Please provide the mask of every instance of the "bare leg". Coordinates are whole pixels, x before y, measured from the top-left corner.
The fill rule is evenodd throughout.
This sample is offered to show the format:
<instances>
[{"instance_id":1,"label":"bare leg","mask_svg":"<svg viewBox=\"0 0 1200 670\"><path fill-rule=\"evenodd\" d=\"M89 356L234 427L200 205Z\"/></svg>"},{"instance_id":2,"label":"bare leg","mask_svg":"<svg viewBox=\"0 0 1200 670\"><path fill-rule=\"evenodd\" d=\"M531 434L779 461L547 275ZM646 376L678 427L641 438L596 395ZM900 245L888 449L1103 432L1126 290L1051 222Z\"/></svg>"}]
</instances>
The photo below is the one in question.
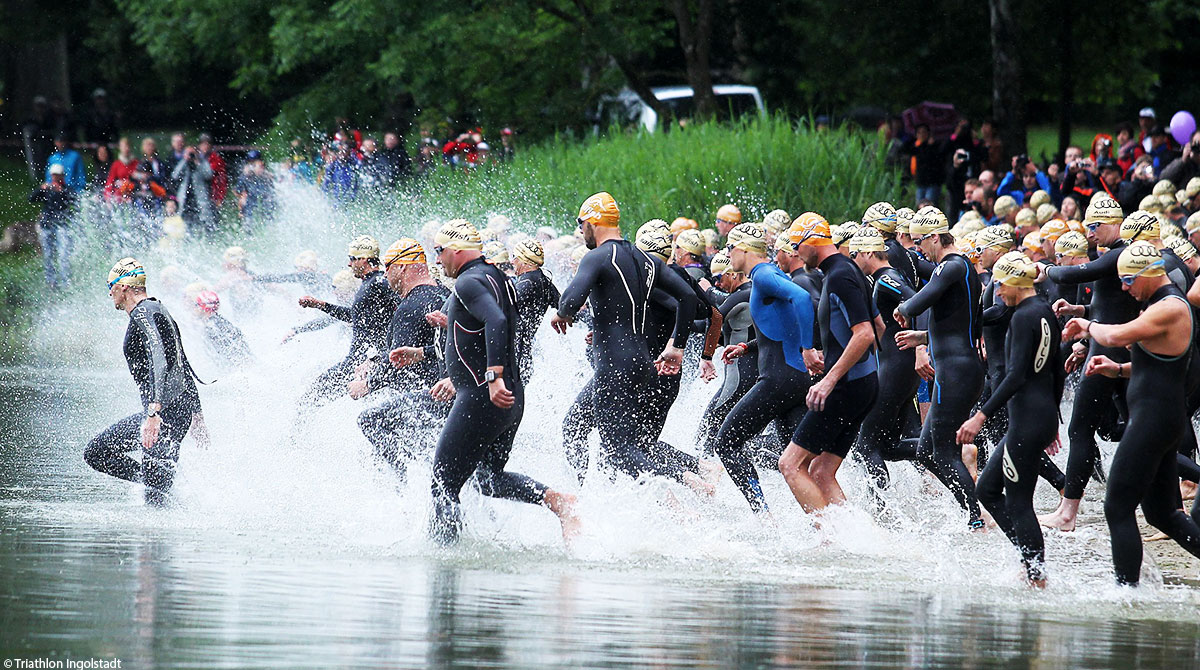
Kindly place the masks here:
<instances>
[{"instance_id":1,"label":"bare leg","mask_svg":"<svg viewBox=\"0 0 1200 670\"><path fill-rule=\"evenodd\" d=\"M820 489L829 505L839 505L845 503L846 499L843 491L836 478L836 474L843 460L834 454L828 453L822 453L813 460L809 467L809 473Z\"/></svg>"},{"instance_id":2,"label":"bare leg","mask_svg":"<svg viewBox=\"0 0 1200 670\"><path fill-rule=\"evenodd\" d=\"M815 482L809 471L809 466L817 455L810 452L794 442L790 442L781 456L779 462L779 468L794 496L804 510L810 513L818 512L829 504L819 485Z\"/></svg>"},{"instance_id":3,"label":"bare leg","mask_svg":"<svg viewBox=\"0 0 1200 670\"><path fill-rule=\"evenodd\" d=\"M1081 501L1080 499L1073 499L1063 498L1057 510L1048 515L1039 516L1039 523L1044 526L1050 528L1056 528L1064 532L1070 532L1074 530L1076 525L1076 519Z\"/></svg>"},{"instance_id":4,"label":"bare leg","mask_svg":"<svg viewBox=\"0 0 1200 670\"><path fill-rule=\"evenodd\" d=\"M560 493L553 490L547 490L543 498L543 502L547 508L554 512L559 519L565 544L569 546L573 539L580 533L580 521L575 512L576 496L568 493Z\"/></svg>"}]
</instances>

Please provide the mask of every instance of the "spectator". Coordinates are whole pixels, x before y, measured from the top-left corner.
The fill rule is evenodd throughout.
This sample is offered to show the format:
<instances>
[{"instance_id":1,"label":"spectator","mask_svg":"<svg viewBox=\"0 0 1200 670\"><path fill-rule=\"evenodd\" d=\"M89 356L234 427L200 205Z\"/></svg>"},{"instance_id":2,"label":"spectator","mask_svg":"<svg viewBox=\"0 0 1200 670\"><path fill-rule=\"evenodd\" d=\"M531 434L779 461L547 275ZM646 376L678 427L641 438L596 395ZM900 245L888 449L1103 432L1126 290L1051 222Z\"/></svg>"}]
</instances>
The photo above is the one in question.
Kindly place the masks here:
<instances>
[{"instance_id":1,"label":"spectator","mask_svg":"<svg viewBox=\"0 0 1200 670\"><path fill-rule=\"evenodd\" d=\"M1150 132L1151 148L1147 153L1152 157L1156 178L1175 158L1175 153L1171 148L1169 135L1163 126L1155 126Z\"/></svg>"},{"instance_id":2,"label":"spectator","mask_svg":"<svg viewBox=\"0 0 1200 670\"><path fill-rule=\"evenodd\" d=\"M423 124L420 129L421 138L419 142L416 171L418 175L426 174L436 168L442 155L440 142L433 136L431 127Z\"/></svg>"},{"instance_id":3,"label":"spectator","mask_svg":"<svg viewBox=\"0 0 1200 670\"><path fill-rule=\"evenodd\" d=\"M998 196L1008 195L1012 196L1018 205L1027 203L1031 195L1037 190L1052 191L1048 176L1043 172L1025 155L1020 155L1013 158L1012 169L1003 179L997 190Z\"/></svg>"},{"instance_id":4,"label":"spectator","mask_svg":"<svg viewBox=\"0 0 1200 670\"><path fill-rule=\"evenodd\" d=\"M307 149L298 137L291 142L291 155L287 163L288 173L293 179L310 183L316 183L317 168L310 157Z\"/></svg>"},{"instance_id":5,"label":"spectator","mask_svg":"<svg viewBox=\"0 0 1200 670\"><path fill-rule=\"evenodd\" d=\"M86 116L84 124L84 137L86 142L104 144L110 144L118 140L119 134L120 114L111 105L106 92L103 88L98 88L93 91L92 98L92 105Z\"/></svg>"},{"instance_id":6,"label":"spectator","mask_svg":"<svg viewBox=\"0 0 1200 670\"><path fill-rule=\"evenodd\" d=\"M978 185L978 161L973 161L971 151L964 147L960 146L954 151L947 181L948 200L946 213L950 221L957 221L961 212L971 207L967 193L967 185L970 181L973 187Z\"/></svg>"},{"instance_id":7,"label":"spectator","mask_svg":"<svg viewBox=\"0 0 1200 670\"><path fill-rule=\"evenodd\" d=\"M168 183L170 173L167 169L167 166L158 158L156 143L154 139L148 137L143 139L141 146L142 155L140 161L142 170L148 174L149 178L165 189Z\"/></svg>"},{"instance_id":8,"label":"spectator","mask_svg":"<svg viewBox=\"0 0 1200 670\"><path fill-rule=\"evenodd\" d=\"M1063 197L1060 213L1064 221L1082 221L1082 210L1079 201L1074 197Z\"/></svg>"},{"instance_id":9,"label":"spectator","mask_svg":"<svg viewBox=\"0 0 1200 670\"><path fill-rule=\"evenodd\" d=\"M384 135L384 147L379 153L379 158L384 167L385 180L388 186L394 187L411 177L412 173L411 161L406 151L400 142L399 136L394 132L389 132Z\"/></svg>"},{"instance_id":10,"label":"spectator","mask_svg":"<svg viewBox=\"0 0 1200 670\"><path fill-rule=\"evenodd\" d=\"M387 182L386 167L382 162L378 153L376 141L373 137L366 137L361 144L361 156L357 163L358 173L361 187L368 191L374 191L383 187Z\"/></svg>"},{"instance_id":11,"label":"spectator","mask_svg":"<svg viewBox=\"0 0 1200 670\"><path fill-rule=\"evenodd\" d=\"M1116 137L1117 157L1117 162L1124 172L1128 172L1132 167L1133 163L1137 156L1135 152L1138 146L1137 142L1133 134L1133 127L1128 123L1124 122L1118 125Z\"/></svg>"},{"instance_id":12,"label":"spectator","mask_svg":"<svg viewBox=\"0 0 1200 670\"><path fill-rule=\"evenodd\" d=\"M25 156L31 179L34 183L41 183L46 171L48 158L54 149L54 138L59 128L45 96L36 96L33 101L31 117L22 125L22 138L24 146Z\"/></svg>"},{"instance_id":13,"label":"spectator","mask_svg":"<svg viewBox=\"0 0 1200 670\"><path fill-rule=\"evenodd\" d=\"M515 150L513 132L511 128L506 127L501 130L501 145L498 157L498 161L504 163L511 162L515 155Z\"/></svg>"},{"instance_id":14,"label":"spectator","mask_svg":"<svg viewBox=\"0 0 1200 670\"><path fill-rule=\"evenodd\" d=\"M904 156L904 147L914 138L905 130L903 120L898 116L892 115L887 118L887 138L888 146L885 160L885 164L895 167L902 167Z\"/></svg>"},{"instance_id":15,"label":"spectator","mask_svg":"<svg viewBox=\"0 0 1200 670\"><path fill-rule=\"evenodd\" d=\"M197 148L188 146L185 150L184 160L179 163L172 174L172 178L178 185L175 197L181 215L188 227L190 233L199 230L210 234L216 231L216 218L211 196L211 183L214 177L211 165Z\"/></svg>"},{"instance_id":16,"label":"spectator","mask_svg":"<svg viewBox=\"0 0 1200 670\"><path fill-rule=\"evenodd\" d=\"M225 199L228 187L228 175L227 164L221 155L213 147L212 136L203 132L198 139L197 147L199 156L206 160L209 165L212 174L210 191L208 195L211 202L214 215Z\"/></svg>"},{"instance_id":17,"label":"spectator","mask_svg":"<svg viewBox=\"0 0 1200 670\"><path fill-rule=\"evenodd\" d=\"M1144 154L1136 160L1131 170L1129 179L1121 181L1116 188L1116 196L1123 210L1130 213L1139 209L1139 205L1144 197L1151 194L1155 183L1155 177L1152 157L1148 154Z\"/></svg>"},{"instance_id":18,"label":"spectator","mask_svg":"<svg viewBox=\"0 0 1200 670\"><path fill-rule=\"evenodd\" d=\"M173 173L176 166L183 160L186 143L185 137L183 133L175 133L171 136L170 145L171 149L168 153L164 160L166 174L169 175ZM172 181L168 185L169 190L174 191L179 186Z\"/></svg>"},{"instance_id":19,"label":"spectator","mask_svg":"<svg viewBox=\"0 0 1200 670\"><path fill-rule=\"evenodd\" d=\"M322 183L322 189L334 202L335 206L342 206L357 199L359 187L358 175L350 144L345 142L336 142L334 148L336 153L333 159L328 162Z\"/></svg>"},{"instance_id":20,"label":"spectator","mask_svg":"<svg viewBox=\"0 0 1200 670\"><path fill-rule=\"evenodd\" d=\"M1140 110L1138 122L1140 131L1137 139L1139 152L1138 150L1134 157L1135 159L1144 153L1148 153L1152 150L1151 132L1156 125L1156 114L1153 108L1146 107Z\"/></svg>"},{"instance_id":21,"label":"spectator","mask_svg":"<svg viewBox=\"0 0 1200 670\"><path fill-rule=\"evenodd\" d=\"M1116 159L1113 155L1113 141L1110 135L1101 133L1094 136L1090 158L1095 163L1099 163L1101 160L1111 158Z\"/></svg>"},{"instance_id":22,"label":"spectator","mask_svg":"<svg viewBox=\"0 0 1200 670\"><path fill-rule=\"evenodd\" d=\"M904 153L911 156L909 170L916 184L916 203L928 202L940 208L941 194L941 186L945 179L945 149L943 144L933 139L928 124L919 124L916 129L916 138L905 146Z\"/></svg>"},{"instance_id":23,"label":"spectator","mask_svg":"<svg viewBox=\"0 0 1200 670\"><path fill-rule=\"evenodd\" d=\"M59 162L48 167L48 180L32 192L29 198L30 202L41 204L42 209L38 224L38 235L43 257L44 271L47 284L54 289L65 288L68 283L70 242L66 229L71 217L76 200L76 193L66 184L64 166Z\"/></svg>"},{"instance_id":24,"label":"spectator","mask_svg":"<svg viewBox=\"0 0 1200 670\"><path fill-rule=\"evenodd\" d=\"M67 133L61 131L56 134L54 141L55 151L47 158L46 182L50 182L50 169L55 165L62 165L64 172L64 180L68 188L77 194L83 191L88 184L82 158L78 152L68 146L68 138Z\"/></svg>"},{"instance_id":25,"label":"spectator","mask_svg":"<svg viewBox=\"0 0 1200 670\"><path fill-rule=\"evenodd\" d=\"M980 139L986 154L982 167L994 173L1005 170L1007 163L1007 158L1002 140L998 136L995 122L991 120L986 120L981 124Z\"/></svg>"},{"instance_id":26,"label":"spectator","mask_svg":"<svg viewBox=\"0 0 1200 670\"><path fill-rule=\"evenodd\" d=\"M1186 187L1191 179L1200 175L1200 130L1193 133L1188 143L1183 147L1182 155L1174 160L1162 170L1161 178L1169 180L1174 183L1177 189L1182 189Z\"/></svg>"},{"instance_id":27,"label":"spectator","mask_svg":"<svg viewBox=\"0 0 1200 670\"><path fill-rule=\"evenodd\" d=\"M104 144L99 144L94 155L95 168L90 185L93 191L100 193L105 189L106 184L113 162L110 151L108 146Z\"/></svg>"},{"instance_id":28,"label":"spectator","mask_svg":"<svg viewBox=\"0 0 1200 670\"><path fill-rule=\"evenodd\" d=\"M114 202L128 202L134 189L133 176L138 164L127 137L121 137L118 143L118 154L117 159L113 161L105 185L105 197Z\"/></svg>"},{"instance_id":29,"label":"spectator","mask_svg":"<svg viewBox=\"0 0 1200 670\"><path fill-rule=\"evenodd\" d=\"M244 229L250 229L273 219L276 207L273 176L267 168L260 152L255 149L247 153L247 162L235 187L238 206Z\"/></svg>"}]
</instances>

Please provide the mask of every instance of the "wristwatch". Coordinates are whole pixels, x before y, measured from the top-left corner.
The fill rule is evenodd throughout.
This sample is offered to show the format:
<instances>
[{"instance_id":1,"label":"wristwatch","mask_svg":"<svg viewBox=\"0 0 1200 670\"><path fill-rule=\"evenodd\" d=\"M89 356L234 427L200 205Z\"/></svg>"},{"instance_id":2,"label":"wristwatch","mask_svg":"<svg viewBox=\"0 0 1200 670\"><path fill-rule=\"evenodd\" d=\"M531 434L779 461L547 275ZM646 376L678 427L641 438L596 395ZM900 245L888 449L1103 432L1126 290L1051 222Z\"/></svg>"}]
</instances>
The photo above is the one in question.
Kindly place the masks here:
<instances>
[{"instance_id":1,"label":"wristwatch","mask_svg":"<svg viewBox=\"0 0 1200 670\"><path fill-rule=\"evenodd\" d=\"M497 378L497 373L493 370L487 370L485 373L485 381L488 383L493 383Z\"/></svg>"},{"instance_id":2,"label":"wristwatch","mask_svg":"<svg viewBox=\"0 0 1200 670\"><path fill-rule=\"evenodd\" d=\"M156 417L159 415L160 410L148 409L147 410L147 418L151 418Z\"/></svg>"}]
</instances>

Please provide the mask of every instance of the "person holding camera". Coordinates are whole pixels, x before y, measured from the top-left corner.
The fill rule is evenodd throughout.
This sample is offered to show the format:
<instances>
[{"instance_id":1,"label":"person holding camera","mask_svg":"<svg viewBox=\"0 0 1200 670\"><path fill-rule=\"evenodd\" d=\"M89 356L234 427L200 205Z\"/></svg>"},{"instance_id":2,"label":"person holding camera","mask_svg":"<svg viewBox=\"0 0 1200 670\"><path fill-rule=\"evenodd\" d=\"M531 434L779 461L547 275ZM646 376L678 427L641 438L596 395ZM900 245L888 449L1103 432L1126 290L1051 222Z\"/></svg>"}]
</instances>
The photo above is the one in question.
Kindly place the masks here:
<instances>
[{"instance_id":1,"label":"person holding camera","mask_svg":"<svg viewBox=\"0 0 1200 670\"><path fill-rule=\"evenodd\" d=\"M172 172L171 179L178 184L176 196L180 214L191 231L201 230L210 234L216 231L216 217L210 195L210 186L213 179L213 173L210 163L195 146L188 146L184 151L184 159L177 164Z\"/></svg>"},{"instance_id":2,"label":"person holding camera","mask_svg":"<svg viewBox=\"0 0 1200 670\"><path fill-rule=\"evenodd\" d=\"M1050 194L1053 190L1048 176L1035 165L1026 154L1021 154L1012 159L1012 171L1005 175L997 190L997 196L1010 195L1020 204L1026 203L1035 191L1043 190Z\"/></svg>"},{"instance_id":3,"label":"person holding camera","mask_svg":"<svg viewBox=\"0 0 1200 670\"><path fill-rule=\"evenodd\" d=\"M1152 157L1148 154L1144 154L1134 162L1128 178L1120 182L1116 189L1117 199L1124 211L1132 212L1138 210L1141 201L1145 196L1150 195L1156 182Z\"/></svg>"},{"instance_id":4,"label":"person holding camera","mask_svg":"<svg viewBox=\"0 0 1200 670\"><path fill-rule=\"evenodd\" d=\"M1195 131L1189 141L1183 148L1181 156L1173 161L1162 170L1161 179L1170 180L1179 189L1183 189L1191 179L1200 175L1200 131Z\"/></svg>"}]
</instances>

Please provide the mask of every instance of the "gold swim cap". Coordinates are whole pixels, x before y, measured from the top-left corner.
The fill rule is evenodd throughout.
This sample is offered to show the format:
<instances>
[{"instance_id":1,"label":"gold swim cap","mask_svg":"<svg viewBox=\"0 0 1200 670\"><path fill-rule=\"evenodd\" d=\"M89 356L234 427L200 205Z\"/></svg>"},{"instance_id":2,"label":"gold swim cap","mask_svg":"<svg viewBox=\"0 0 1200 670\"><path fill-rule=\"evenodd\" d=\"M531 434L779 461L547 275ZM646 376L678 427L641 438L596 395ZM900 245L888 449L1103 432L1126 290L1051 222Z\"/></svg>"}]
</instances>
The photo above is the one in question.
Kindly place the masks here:
<instances>
[{"instance_id":1,"label":"gold swim cap","mask_svg":"<svg viewBox=\"0 0 1200 670\"><path fill-rule=\"evenodd\" d=\"M1088 256L1088 244L1087 240L1083 234L1073 231L1068 231L1060 236L1055 243L1054 249L1056 254L1060 254L1066 257L1085 258Z\"/></svg>"},{"instance_id":2,"label":"gold swim cap","mask_svg":"<svg viewBox=\"0 0 1200 670\"><path fill-rule=\"evenodd\" d=\"M504 264L510 262L510 257L507 247L501 242L497 240L492 240L483 245L482 250L484 256L486 260L494 265Z\"/></svg>"},{"instance_id":3,"label":"gold swim cap","mask_svg":"<svg viewBox=\"0 0 1200 670\"><path fill-rule=\"evenodd\" d=\"M482 250L482 241L476 228L468 221L464 219L453 219L444 224L439 230L435 237L435 245L444 249L461 250Z\"/></svg>"},{"instance_id":4,"label":"gold swim cap","mask_svg":"<svg viewBox=\"0 0 1200 670\"><path fill-rule=\"evenodd\" d=\"M1137 240L1144 240L1151 241L1160 239L1161 233L1160 221L1153 213L1143 210L1138 210L1131 214L1122 221L1120 228L1121 239L1130 242Z\"/></svg>"},{"instance_id":5,"label":"gold swim cap","mask_svg":"<svg viewBox=\"0 0 1200 670\"><path fill-rule=\"evenodd\" d=\"M892 204L887 202L877 202L869 207L864 213L862 217L862 224L865 226L870 226L886 233L892 233L896 230L897 216L896 211Z\"/></svg>"},{"instance_id":6,"label":"gold swim cap","mask_svg":"<svg viewBox=\"0 0 1200 670\"><path fill-rule=\"evenodd\" d=\"M710 263L710 274L715 278L729 271L731 266L731 261L730 257L726 251L723 250L714 255Z\"/></svg>"},{"instance_id":7,"label":"gold swim cap","mask_svg":"<svg viewBox=\"0 0 1200 670\"><path fill-rule=\"evenodd\" d=\"M716 247L719 243L719 236L716 230L708 228L698 230L705 242L706 247Z\"/></svg>"},{"instance_id":8,"label":"gold swim cap","mask_svg":"<svg viewBox=\"0 0 1200 670\"><path fill-rule=\"evenodd\" d=\"M852 252L861 253L886 252L886 244L881 232L878 228L871 226L862 226L849 240L849 247Z\"/></svg>"},{"instance_id":9,"label":"gold swim cap","mask_svg":"<svg viewBox=\"0 0 1200 670\"><path fill-rule=\"evenodd\" d=\"M1186 220L1184 227L1187 234L1190 235L1200 230L1200 210L1190 215Z\"/></svg>"},{"instance_id":10,"label":"gold swim cap","mask_svg":"<svg viewBox=\"0 0 1200 670\"><path fill-rule=\"evenodd\" d=\"M620 210L613 196L606 192L600 192L591 196L584 201L579 211L578 218L593 225L614 228L618 227L620 220Z\"/></svg>"},{"instance_id":11,"label":"gold swim cap","mask_svg":"<svg viewBox=\"0 0 1200 670\"><path fill-rule=\"evenodd\" d=\"M427 262L423 247L417 240L405 237L396 241L386 251L382 259L385 267L395 264L405 265L414 264L426 265Z\"/></svg>"},{"instance_id":12,"label":"gold swim cap","mask_svg":"<svg viewBox=\"0 0 1200 670\"><path fill-rule=\"evenodd\" d=\"M767 253L766 230L760 223L745 223L737 226L730 231L728 242L733 248L742 250L752 253L765 255Z\"/></svg>"},{"instance_id":13,"label":"gold swim cap","mask_svg":"<svg viewBox=\"0 0 1200 670\"><path fill-rule=\"evenodd\" d=\"M239 266L244 266L246 262L247 254L246 250L242 247L238 246L233 246L226 249L223 253L222 259L224 263Z\"/></svg>"},{"instance_id":14,"label":"gold swim cap","mask_svg":"<svg viewBox=\"0 0 1200 670\"><path fill-rule=\"evenodd\" d=\"M832 228L831 233L831 238L835 246L841 246L850 240L858 230L860 226L857 222L847 221Z\"/></svg>"},{"instance_id":15,"label":"gold swim cap","mask_svg":"<svg viewBox=\"0 0 1200 670\"><path fill-rule=\"evenodd\" d=\"M927 206L917 212L909 227L909 233L914 239L928 235L949 233L949 223L943 212L935 207Z\"/></svg>"},{"instance_id":16,"label":"gold swim cap","mask_svg":"<svg viewBox=\"0 0 1200 670\"><path fill-rule=\"evenodd\" d=\"M304 250L296 255L293 262L296 269L315 271L319 266L317 254L311 250Z\"/></svg>"},{"instance_id":17,"label":"gold swim cap","mask_svg":"<svg viewBox=\"0 0 1200 670\"><path fill-rule=\"evenodd\" d=\"M819 214L812 212L806 212L797 217L786 234L794 248L801 246L828 246L833 244L831 228L827 220Z\"/></svg>"},{"instance_id":18,"label":"gold swim cap","mask_svg":"<svg viewBox=\"0 0 1200 670\"><path fill-rule=\"evenodd\" d=\"M1038 275L1037 264L1026 257L1023 253L1016 251L1007 253L999 259L993 267L993 280L1008 286L1020 288L1032 288Z\"/></svg>"},{"instance_id":19,"label":"gold swim cap","mask_svg":"<svg viewBox=\"0 0 1200 670\"><path fill-rule=\"evenodd\" d=\"M732 204L727 204L720 207L716 215L716 220L728 223L737 224L742 222L742 214L739 208Z\"/></svg>"},{"instance_id":20,"label":"gold swim cap","mask_svg":"<svg viewBox=\"0 0 1200 670\"><path fill-rule=\"evenodd\" d=\"M1162 211L1161 201L1154 195L1147 195L1140 201L1138 209L1149 212L1154 213Z\"/></svg>"},{"instance_id":21,"label":"gold swim cap","mask_svg":"<svg viewBox=\"0 0 1200 670\"><path fill-rule=\"evenodd\" d=\"M1106 194L1101 193L1099 198L1094 196L1092 201L1086 209L1082 222L1085 226L1094 223L1103 225L1110 224L1120 224L1124 218L1124 214L1119 203L1114 199Z\"/></svg>"},{"instance_id":22,"label":"gold swim cap","mask_svg":"<svg viewBox=\"0 0 1200 670\"><path fill-rule=\"evenodd\" d=\"M336 273L331 279L334 290L345 291L352 291L357 290L362 281L355 277L352 271L347 268Z\"/></svg>"},{"instance_id":23,"label":"gold swim cap","mask_svg":"<svg viewBox=\"0 0 1200 670\"><path fill-rule=\"evenodd\" d=\"M688 229L680 233L675 240L675 245L686 252L698 256L702 256L706 250L706 245L703 237L698 230Z\"/></svg>"},{"instance_id":24,"label":"gold swim cap","mask_svg":"<svg viewBox=\"0 0 1200 670\"><path fill-rule=\"evenodd\" d=\"M895 230L896 233L910 234L911 221L915 218L915 212L910 208L905 207L896 210L896 214L897 218Z\"/></svg>"},{"instance_id":25,"label":"gold swim cap","mask_svg":"<svg viewBox=\"0 0 1200 670\"><path fill-rule=\"evenodd\" d=\"M1037 215L1035 211L1027 208L1023 208L1017 213L1015 221L1017 228L1038 226Z\"/></svg>"},{"instance_id":26,"label":"gold swim cap","mask_svg":"<svg viewBox=\"0 0 1200 670\"><path fill-rule=\"evenodd\" d=\"M1032 194L1029 201L1031 208L1037 211L1042 205L1051 203L1051 198L1050 194L1043 190L1039 189Z\"/></svg>"},{"instance_id":27,"label":"gold swim cap","mask_svg":"<svg viewBox=\"0 0 1200 670\"><path fill-rule=\"evenodd\" d=\"M536 266L543 266L545 258L543 245L535 239L529 238L518 243L514 248L514 255L519 259Z\"/></svg>"},{"instance_id":28,"label":"gold swim cap","mask_svg":"<svg viewBox=\"0 0 1200 670\"><path fill-rule=\"evenodd\" d=\"M1173 195L1176 189L1174 183L1168 179L1162 179L1153 185L1152 195L1156 196L1165 195Z\"/></svg>"},{"instance_id":29,"label":"gold swim cap","mask_svg":"<svg viewBox=\"0 0 1200 670\"><path fill-rule=\"evenodd\" d=\"M650 254L658 256L661 260L665 261L670 258L672 246L672 242L670 234L657 228L645 228L637 235L635 243L638 248Z\"/></svg>"},{"instance_id":30,"label":"gold swim cap","mask_svg":"<svg viewBox=\"0 0 1200 670\"><path fill-rule=\"evenodd\" d=\"M1196 257L1198 252L1195 247L1191 242L1184 238L1178 237L1171 237L1166 240L1167 245L1181 260L1186 261Z\"/></svg>"},{"instance_id":31,"label":"gold swim cap","mask_svg":"<svg viewBox=\"0 0 1200 670\"><path fill-rule=\"evenodd\" d=\"M999 217L1004 218L1009 213L1018 207L1018 204L1012 196L1007 195L1003 195L995 200L993 207L994 213Z\"/></svg>"},{"instance_id":32,"label":"gold swim cap","mask_svg":"<svg viewBox=\"0 0 1200 670\"><path fill-rule=\"evenodd\" d=\"M361 259L378 259L380 250L379 245L376 239L368 235L360 235L350 242L348 249L348 256Z\"/></svg>"},{"instance_id":33,"label":"gold swim cap","mask_svg":"<svg viewBox=\"0 0 1200 670\"><path fill-rule=\"evenodd\" d=\"M107 281L110 291L116 284L144 288L146 284L146 275L143 265L131 256L118 260L109 272Z\"/></svg>"},{"instance_id":34,"label":"gold swim cap","mask_svg":"<svg viewBox=\"0 0 1200 670\"><path fill-rule=\"evenodd\" d=\"M1037 207L1036 212L1037 220L1040 225L1043 225L1054 218L1058 213L1058 209L1054 207L1054 204L1046 203Z\"/></svg>"},{"instance_id":35,"label":"gold swim cap","mask_svg":"<svg viewBox=\"0 0 1200 670\"><path fill-rule=\"evenodd\" d=\"M766 229L777 235L787 229L791 222L791 217L785 210L777 209L768 213L763 220L763 224Z\"/></svg>"},{"instance_id":36,"label":"gold swim cap","mask_svg":"<svg viewBox=\"0 0 1200 670\"><path fill-rule=\"evenodd\" d=\"M1117 265L1118 275L1122 277L1139 276L1145 276L1152 277L1165 275L1165 269L1161 254L1157 248L1148 241L1138 240L1126 247L1119 255Z\"/></svg>"},{"instance_id":37,"label":"gold swim cap","mask_svg":"<svg viewBox=\"0 0 1200 670\"><path fill-rule=\"evenodd\" d=\"M1015 245L1015 241L1011 233L1002 226L989 226L978 232L973 240L976 247L981 250L990 248L994 248L1007 251L1012 249Z\"/></svg>"}]
</instances>

